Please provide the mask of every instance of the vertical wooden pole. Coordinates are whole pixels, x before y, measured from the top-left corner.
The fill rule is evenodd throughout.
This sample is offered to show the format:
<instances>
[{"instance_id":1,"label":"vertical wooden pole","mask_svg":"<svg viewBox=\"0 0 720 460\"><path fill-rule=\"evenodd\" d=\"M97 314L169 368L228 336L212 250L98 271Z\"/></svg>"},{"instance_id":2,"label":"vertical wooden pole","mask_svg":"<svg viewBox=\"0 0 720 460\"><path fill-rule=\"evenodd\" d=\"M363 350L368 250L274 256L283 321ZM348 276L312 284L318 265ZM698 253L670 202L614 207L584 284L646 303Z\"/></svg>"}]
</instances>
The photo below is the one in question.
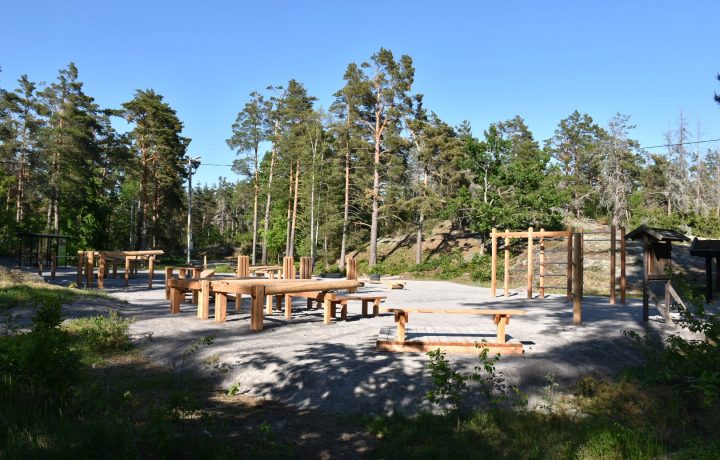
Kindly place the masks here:
<instances>
[{"instance_id":1,"label":"vertical wooden pole","mask_svg":"<svg viewBox=\"0 0 720 460\"><path fill-rule=\"evenodd\" d=\"M541 299L545 299L545 279L544 281L545 273L545 251L544 238L545 237L541 236L539 242L539 247L540 251L539 256L540 267L539 282L539 294ZM544 232L544 228L541 228L540 233Z\"/></svg>"},{"instance_id":2,"label":"vertical wooden pole","mask_svg":"<svg viewBox=\"0 0 720 460\"><path fill-rule=\"evenodd\" d=\"M97 285L99 289L104 289L104 281L106 266L106 261L104 253L100 253L99 255L98 272L98 276Z\"/></svg>"},{"instance_id":3,"label":"vertical wooden pole","mask_svg":"<svg viewBox=\"0 0 720 460\"><path fill-rule=\"evenodd\" d=\"M273 296L271 295L266 295L265 298L266 314L271 315L272 315ZM267 272L268 279L274 279L274 273L272 270ZM279 278L279 273L278 276Z\"/></svg>"},{"instance_id":4,"label":"vertical wooden pole","mask_svg":"<svg viewBox=\"0 0 720 460\"><path fill-rule=\"evenodd\" d=\"M323 301L323 318L324 324L330 324L335 309L332 300L332 296L326 295Z\"/></svg>"},{"instance_id":5,"label":"vertical wooden pole","mask_svg":"<svg viewBox=\"0 0 720 460\"><path fill-rule=\"evenodd\" d=\"M613 305L616 303L616 227L613 225L611 225L610 230L610 304Z\"/></svg>"},{"instance_id":6,"label":"vertical wooden pole","mask_svg":"<svg viewBox=\"0 0 720 460\"><path fill-rule=\"evenodd\" d=\"M77 270L76 283L78 287L78 288L82 286L82 280L84 261L84 251L77 251Z\"/></svg>"},{"instance_id":7,"label":"vertical wooden pole","mask_svg":"<svg viewBox=\"0 0 720 460\"><path fill-rule=\"evenodd\" d=\"M245 278L250 276L249 263L249 256L238 256L237 269L237 276Z\"/></svg>"},{"instance_id":8,"label":"vertical wooden pole","mask_svg":"<svg viewBox=\"0 0 720 460\"><path fill-rule=\"evenodd\" d=\"M294 258L286 255L283 259L283 279L295 279L296 275L294 263Z\"/></svg>"},{"instance_id":9,"label":"vertical wooden pole","mask_svg":"<svg viewBox=\"0 0 720 460\"><path fill-rule=\"evenodd\" d=\"M534 255L533 252L533 228L529 226L528 231L528 237L527 260L527 298L532 300L532 294L533 290L532 286L533 278L533 269L534 271L533 262Z\"/></svg>"},{"instance_id":10,"label":"vertical wooden pole","mask_svg":"<svg viewBox=\"0 0 720 460\"><path fill-rule=\"evenodd\" d=\"M625 238L626 230L623 226L620 230L620 300L623 305L626 301L626 243Z\"/></svg>"},{"instance_id":11,"label":"vertical wooden pole","mask_svg":"<svg viewBox=\"0 0 720 460\"><path fill-rule=\"evenodd\" d=\"M353 257L348 256L346 259L346 278L349 280L357 280L357 260ZM353 293L357 292L357 288L347 289L348 293Z\"/></svg>"},{"instance_id":12,"label":"vertical wooden pole","mask_svg":"<svg viewBox=\"0 0 720 460\"><path fill-rule=\"evenodd\" d=\"M497 326L497 338L496 336L497 343L502 344L506 343L506 326L508 322L508 316L504 315L495 315L494 319Z\"/></svg>"},{"instance_id":13,"label":"vertical wooden pole","mask_svg":"<svg viewBox=\"0 0 720 460\"><path fill-rule=\"evenodd\" d=\"M573 272L573 324L578 325L582 324L582 274L583 270L582 251L582 242L583 234L578 232L573 234L573 260L572 264Z\"/></svg>"},{"instance_id":14,"label":"vertical wooden pole","mask_svg":"<svg viewBox=\"0 0 720 460\"><path fill-rule=\"evenodd\" d=\"M205 279L200 281L200 292L198 302L198 319L205 320L209 318L209 305L210 285L210 281Z\"/></svg>"},{"instance_id":15,"label":"vertical wooden pole","mask_svg":"<svg viewBox=\"0 0 720 460\"><path fill-rule=\"evenodd\" d=\"M263 330L263 305L265 298L265 285L253 286L253 292L251 308L251 331L259 331Z\"/></svg>"},{"instance_id":16,"label":"vertical wooden pole","mask_svg":"<svg viewBox=\"0 0 720 460\"><path fill-rule=\"evenodd\" d=\"M705 257L706 265L706 302L709 303L713 300L713 289L712 284L713 286L712 267L712 257L710 256Z\"/></svg>"},{"instance_id":17,"label":"vertical wooden pole","mask_svg":"<svg viewBox=\"0 0 720 460\"><path fill-rule=\"evenodd\" d=\"M152 288L154 276L154 271L155 257L154 255L150 255L148 261L148 288Z\"/></svg>"},{"instance_id":18,"label":"vertical wooden pole","mask_svg":"<svg viewBox=\"0 0 720 460\"><path fill-rule=\"evenodd\" d=\"M92 287L94 272L94 251L89 251L87 255L86 262L86 287L90 288Z\"/></svg>"},{"instance_id":19,"label":"vertical wooden pole","mask_svg":"<svg viewBox=\"0 0 720 460\"><path fill-rule=\"evenodd\" d=\"M567 260L566 275L567 273L566 290L567 300L572 302L573 298L573 232L573 227L567 227Z\"/></svg>"},{"instance_id":20,"label":"vertical wooden pole","mask_svg":"<svg viewBox=\"0 0 720 460\"><path fill-rule=\"evenodd\" d=\"M207 269L207 255L204 255L203 258L203 269Z\"/></svg>"},{"instance_id":21,"label":"vertical wooden pole","mask_svg":"<svg viewBox=\"0 0 720 460\"><path fill-rule=\"evenodd\" d=\"M497 229L493 227L491 234L491 292L491 297L496 298L497 276L496 272L497 268Z\"/></svg>"},{"instance_id":22,"label":"vertical wooden pole","mask_svg":"<svg viewBox=\"0 0 720 460\"><path fill-rule=\"evenodd\" d=\"M504 295L505 297L509 297L510 271L509 272L510 262L510 248L509 250L510 243L510 239L508 236L505 236L504 241ZM507 235L508 231L509 230L505 229L505 234Z\"/></svg>"},{"instance_id":23,"label":"vertical wooden pole","mask_svg":"<svg viewBox=\"0 0 720 460\"><path fill-rule=\"evenodd\" d=\"M128 287L131 267L131 260L129 256L126 256L125 259L124 281L124 286Z\"/></svg>"},{"instance_id":24,"label":"vertical wooden pole","mask_svg":"<svg viewBox=\"0 0 720 460\"><path fill-rule=\"evenodd\" d=\"M173 276L173 267L169 266L165 266L165 293L166 299L170 299L170 288L169 283Z\"/></svg>"},{"instance_id":25,"label":"vertical wooden pole","mask_svg":"<svg viewBox=\"0 0 720 460\"><path fill-rule=\"evenodd\" d=\"M642 285L643 311L643 321L647 322L649 318L649 303L648 282L648 278L650 267L650 262L651 254L648 239L645 234L642 241L643 247L643 262Z\"/></svg>"},{"instance_id":26,"label":"vertical wooden pole","mask_svg":"<svg viewBox=\"0 0 720 460\"><path fill-rule=\"evenodd\" d=\"M226 322L227 306L227 293L215 293L214 322Z\"/></svg>"},{"instance_id":27,"label":"vertical wooden pole","mask_svg":"<svg viewBox=\"0 0 720 460\"><path fill-rule=\"evenodd\" d=\"M55 253L51 253L51 280L55 280L56 275L57 257Z\"/></svg>"}]
</instances>

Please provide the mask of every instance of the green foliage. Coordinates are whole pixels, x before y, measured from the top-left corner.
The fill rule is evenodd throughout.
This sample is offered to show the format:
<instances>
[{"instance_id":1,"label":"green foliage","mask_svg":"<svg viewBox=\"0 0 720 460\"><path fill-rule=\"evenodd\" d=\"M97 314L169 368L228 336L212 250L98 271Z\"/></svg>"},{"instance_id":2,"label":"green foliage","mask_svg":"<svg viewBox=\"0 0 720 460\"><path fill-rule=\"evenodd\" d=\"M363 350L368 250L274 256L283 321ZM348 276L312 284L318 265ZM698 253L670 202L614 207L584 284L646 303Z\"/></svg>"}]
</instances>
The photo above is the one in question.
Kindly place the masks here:
<instances>
[{"instance_id":1,"label":"green foliage","mask_svg":"<svg viewBox=\"0 0 720 460\"><path fill-rule=\"evenodd\" d=\"M662 347L647 336L641 338L637 333L625 332L646 352L647 364L641 368L632 373L633 377L649 384L667 386L690 407L705 408L720 406L720 354L717 347L720 342L720 317L706 313L699 301L694 312L688 311L678 305L682 319L681 326L694 333L699 334L705 339L687 339L678 334L671 335Z\"/></svg>"},{"instance_id":2,"label":"green foliage","mask_svg":"<svg viewBox=\"0 0 720 460\"><path fill-rule=\"evenodd\" d=\"M131 347L131 342L128 336L128 329L133 320L121 318L116 311L112 310L108 316L99 316L75 319L64 328L79 338L84 346L96 353L103 354L114 353L129 350Z\"/></svg>"},{"instance_id":3,"label":"green foliage","mask_svg":"<svg viewBox=\"0 0 720 460\"><path fill-rule=\"evenodd\" d=\"M468 390L466 382L467 378L463 375L453 369L445 357L445 353L438 349L427 353L429 360L427 366L430 372L433 388L426 393L426 399L432 403L437 404L447 401L450 405L450 409L454 411L460 409L464 400L465 394Z\"/></svg>"}]
</instances>

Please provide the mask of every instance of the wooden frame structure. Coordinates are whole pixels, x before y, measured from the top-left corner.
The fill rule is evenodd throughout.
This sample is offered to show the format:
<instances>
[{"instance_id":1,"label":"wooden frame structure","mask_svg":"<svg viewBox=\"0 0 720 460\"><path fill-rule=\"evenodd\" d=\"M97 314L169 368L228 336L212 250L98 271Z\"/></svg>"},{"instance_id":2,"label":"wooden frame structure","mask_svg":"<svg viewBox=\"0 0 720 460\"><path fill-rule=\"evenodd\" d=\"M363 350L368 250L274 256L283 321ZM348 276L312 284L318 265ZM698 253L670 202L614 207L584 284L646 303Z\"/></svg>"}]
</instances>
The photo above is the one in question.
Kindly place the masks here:
<instances>
[{"instance_id":1,"label":"wooden frame structure","mask_svg":"<svg viewBox=\"0 0 720 460\"><path fill-rule=\"evenodd\" d=\"M672 242L690 241L686 236L673 230L647 227L646 225L642 225L625 235L625 240L641 241L643 248L643 272L642 283L643 305L643 321L647 322L649 318L649 301L651 296L659 311L668 322L672 322L670 315L670 308L671 298L677 302L684 305L680 297L671 284L672 262ZM650 286L654 282L663 282L665 286L665 303L662 305Z\"/></svg>"},{"instance_id":2,"label":"wooden frame structure","mask_svg":"<svg viewBox=\"0 0 720 460\"><path fill-rule=\"evenodd\" d=\"M705 296L706 302L710 303L713 299L713 288L712 261L714 257L716 264L716 289L720 290L720 240L710 240L712 239L700 240L696 237L692 242L690 248L690 255L697 257L705 257L706 291Z\"/></svg>"},{"instance_id":3,"label":"wooden frame structure","mask_svg":"<svg viewBox=\"0 0 720 460\"><path fill-rule=\"evenodd\" d=\"M510 239L527 239L526 299L533 299L533 283L535 275L534 263L535 241L537 239L539 265L538 282L539 298L545 298L545 289L564 289L568 300L573 302L573 324L582 324L584 241L610 241L610 268L609 272L610 304L616 304L617 285L619 281L620 299L621 303L625 303L626 291L626 261L625 228L620 228L620 239L617 238L617 228L611 225L608 231L574 232L571 228L564 231L534 231L532 227L525 231L508 231L498 232L496 228L492 228L491 239L492 256L491 269L491 297L497 298L498 239L503 238L504 263L503 282L504 296L509 298L510 266ZM565 261L547 261L545 244L548 239L566 239L566 250L560 251L566 255ZM566 265L565 275L553 275L548 273L545 267L549 264ZM545 283L545 277L564 277L566 281L564 286L552 286ZM619 280L616 275L617 267L617 241L620 241L620 275ZM610 238L600 239L596 238L586 239L585 235L606 235Z\"/></svg>"},{"instance_id":4,"label":"wooden frame structure","mask_svg":"<svg viewBox=\"0 0 720 460\"><path fill-rule=\"evenodd\" d=\"M155 257L165 253L161 250L142 250L138 251L78 251L77 264L77 272L76 283L81 287L83 280L83 275L86 280L85 287L92 287L94 276L94 272L96 264L98 268L97 281L97 289L104 289L104 278L108 276L110 267L112 267L113 277L117 277L117 265L124 263L124 286L128 286L130 276L135 274L137 269L136 264L141 261L147 261L148 265L148 288L152 288L153 282Z\"/></svg>"}]
</instances>

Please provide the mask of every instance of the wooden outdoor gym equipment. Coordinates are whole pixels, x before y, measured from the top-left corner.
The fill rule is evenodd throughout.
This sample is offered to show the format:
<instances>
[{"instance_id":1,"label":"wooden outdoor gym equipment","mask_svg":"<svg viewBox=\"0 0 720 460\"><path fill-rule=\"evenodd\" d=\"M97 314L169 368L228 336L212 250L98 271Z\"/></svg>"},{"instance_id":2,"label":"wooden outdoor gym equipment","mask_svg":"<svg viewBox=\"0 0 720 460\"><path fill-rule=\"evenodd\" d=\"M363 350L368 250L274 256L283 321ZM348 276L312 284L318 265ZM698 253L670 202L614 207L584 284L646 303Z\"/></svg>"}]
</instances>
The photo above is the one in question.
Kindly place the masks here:
<instances>
[{"instance_id":1,"label":"wooden outdoor gym equipment","mask_svg":"<svg viewBox=\"0 0 720 460\"><path fill-rule=\"evenodd\" d=\"M617 240L618 242L616 226L610 226L609 231L573 232L572 228L564 231L534 231L532 227L525 231L510 231L498 232L496 228L492 228L491 239L492 250L491 281L491 298L497 298L497 273L498 239L503 238L504 262L503 285L505 298L510 296L510 239L527 239L527 247L526 293L528 299L533 299L534 261L535 239L539 240L539 281L538 286L540 298L545 298L545 289L562 289L566 291L567 299L573 302L573 324L581 324L582 319L584 241L610 241L610 267L609 272L610 304L616 304L616 289L618 281L616 276ZM546 256L545 242L551 239L565 239L567 243L566 250L554 251L566 253L566 259L562 261L547 261ZM620 275L619 279L621 303L625 303L626 287L625 254L625 228L620 228ZM553 274L546 273L546 266L551 264L556 265L566 265L565 275ZM566 279L565 286L552 286L545 283L545 277L562 277ZM586 235L609 235L609 238L584 239Z\"/></svg>"},{"instance_id":2,"label":"wooden outdoor gym equipment","mask_svg":"<svg viewBox=\"0 0 720 460\"><path fill-rule=\"evenodd\" d=\"M92 287L94 275L94 270L96 263L98 267L97 286L100 290L104 288L104 279L108 274L111 265L112 267L113 277L117 277L117 266L124 261L124 285L128 286L130 276L137 274L137 263L141 261L147 261L148 265L148 288L152 288L154 273L155 256L164 254L163 250L142 250L140 251L78 251L77 266L77 274L76 281L78 286L81 286L83 281L83 269L86 280L86 287Z\"/></svg>"}]
</instances>

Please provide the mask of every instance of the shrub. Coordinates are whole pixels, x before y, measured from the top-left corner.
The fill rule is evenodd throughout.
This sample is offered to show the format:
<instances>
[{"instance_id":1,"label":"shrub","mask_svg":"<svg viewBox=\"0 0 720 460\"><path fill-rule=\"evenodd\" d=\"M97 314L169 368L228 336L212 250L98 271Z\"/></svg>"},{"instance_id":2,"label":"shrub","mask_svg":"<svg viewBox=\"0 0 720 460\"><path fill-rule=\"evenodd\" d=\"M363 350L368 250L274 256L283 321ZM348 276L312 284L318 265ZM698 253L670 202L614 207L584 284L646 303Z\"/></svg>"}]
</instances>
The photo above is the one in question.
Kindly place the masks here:
<instances>
[{"instance_id":1,"label":"shrub","mask_svg":"<svg viewBox=\"0 0 720 460\"><path fill-rule=\"evenodd\" d=\"M75 319L68 324L67 329L78 336L90 350L102 354L128 350L131 346L131 342L128 334L128 330L132 320L119 317L117 312L113 310L108 317L98 316L87 318Z\"/></svg>"}]
</instances>

